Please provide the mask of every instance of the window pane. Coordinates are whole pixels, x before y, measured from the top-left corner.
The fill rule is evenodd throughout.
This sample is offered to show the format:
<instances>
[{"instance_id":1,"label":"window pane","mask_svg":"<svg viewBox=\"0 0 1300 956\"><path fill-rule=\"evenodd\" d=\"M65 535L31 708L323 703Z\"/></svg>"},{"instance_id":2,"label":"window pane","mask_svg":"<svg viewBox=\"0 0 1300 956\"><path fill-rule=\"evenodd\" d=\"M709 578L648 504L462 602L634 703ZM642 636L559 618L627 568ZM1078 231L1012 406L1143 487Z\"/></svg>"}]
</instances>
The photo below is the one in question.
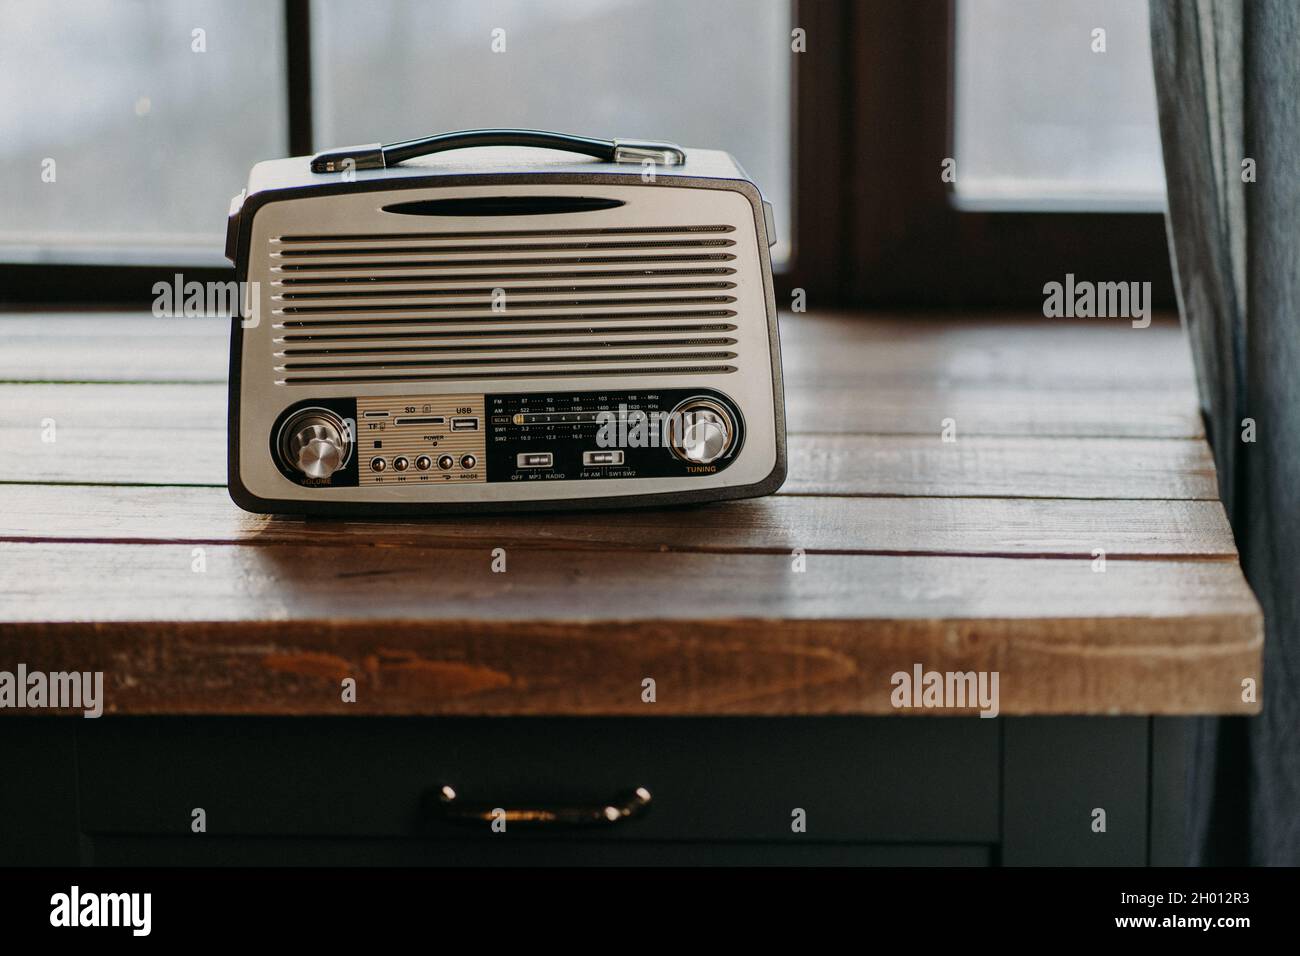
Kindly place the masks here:
<instances>
[{"instance_id":1,"label":"window pane","mask_svg":"<svg viewBox=\"0 0 1300 956\"><path fill-rule=\"evenodd\" d=\"M998 208L1163 209L1164 186L1145 0L959 0L957 7L955 156L957 163L955 194L959 204ZM1093 51L1104 39L1104 52Z\"/></svg>"},{"instance_id":2,"label":"window pane","mask_svg":"<svg viewBox=\"0 0 1300 956\"><path fill-rule=\"evenodd\" d=\"M784 0L658 0L650 6L639 0L462 0L357 3L318 0L312 6L315 139L319 147L394 141L463 128L530 127L596 136L671 140L689 146L726 149L733 154L775 205L779 240L790 236L791 8ZM493 52L494 29L504 30L504 52Z\"/></svg>"},{"instance_id":3,"label":"window pane","mask_svg":"<svg viewBox=\"0 0 1300 956\"><path fill-rule=\"evenodd\" d=\"M282 6L262 0L140 0L124 4L83 0L0 0L0 183L0 261L220 261L228 200L242 188L252 163L285 153L286 135Z\"/></svg>"}]
</instances>

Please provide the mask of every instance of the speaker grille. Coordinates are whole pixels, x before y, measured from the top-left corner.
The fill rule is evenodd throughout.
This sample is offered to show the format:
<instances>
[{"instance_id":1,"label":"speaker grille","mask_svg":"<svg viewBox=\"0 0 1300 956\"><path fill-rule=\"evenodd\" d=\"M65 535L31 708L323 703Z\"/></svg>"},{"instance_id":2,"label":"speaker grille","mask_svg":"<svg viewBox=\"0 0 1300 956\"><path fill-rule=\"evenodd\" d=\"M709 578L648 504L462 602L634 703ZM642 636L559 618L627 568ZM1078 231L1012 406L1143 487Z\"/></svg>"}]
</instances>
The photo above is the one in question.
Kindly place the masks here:
<instances>
[{"instance_id":1,"label":"speaker grille","mask_svg":"<svg viewBox=\"0 0 1300 956\"><path fill-rule=\"evenodd\" d=\"M269 241L276 379L283 384L420 381L494 377L557 378L614 375L729 373L737 370L735 293L742 263L735 253L734 226L722 224L585 229L518 230L277 236Z\"/></svg>"}]
</instances>

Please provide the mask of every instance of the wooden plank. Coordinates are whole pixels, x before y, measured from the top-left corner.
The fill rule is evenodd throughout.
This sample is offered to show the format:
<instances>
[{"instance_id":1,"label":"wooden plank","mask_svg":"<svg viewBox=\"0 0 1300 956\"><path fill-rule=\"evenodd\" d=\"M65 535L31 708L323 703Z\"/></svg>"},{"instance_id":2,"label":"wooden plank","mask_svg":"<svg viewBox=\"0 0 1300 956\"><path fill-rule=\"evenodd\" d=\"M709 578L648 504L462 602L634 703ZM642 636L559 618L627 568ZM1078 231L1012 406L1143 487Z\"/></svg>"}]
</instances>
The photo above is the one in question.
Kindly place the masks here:
<instances>
[{"instance_id":1,"label":"wooden plank","mask_svg":"<svg viewBox=\"0 0 1300 956\"><path fill-rule=\"evenodd\" d=\"M1020 315L954 316L950 313L819 312L780 316L786 381L799 385L824 383L833 376L877 387L883 383L1021 385L1048 390L1077 388L1097 394L1117 388L1171 384L1195 387L1189 350L1176 320L1159 316L1148 329L1134 329L1121 320L1055 319ZM223 318L154 318L142 312L0 313L7 348L0 358L0 381L134 382L139 381L225 381L228 362L229 322Z\"/></svg>"},{"instance_id":2,"label":"wooden plank","mask_svg":"<svg viewBox=\"0 0 1300 956\"><path fill-rule=\"evenodd\" d=\"M952 557L812 555L800 574L785 555L508 551L506 573L492 573L492 554L442 548L265 546L29 544L0 544L0 658L44 670L104 670L109 710L119 713L702 714L893 713L891 676L914 669L999 672L1001 713L1248 713L1258 708L1241 702L1239 675L1259 673L1262 634L1259 610L1235 563L1115 561L1096 574L1086 561ZM358 702L340 703L340 680L357 678ZM642 702L642 680L656 680L657 702Z\"/></svg>"},{"instance_id":3,"label":"wooden plank","mask_svg":"<svg viewBox=\"0 0 1300 956\"><path fill-rule=\"evenodd\" d=\"M855 386L787 388L788 433L939 435L945 419L952 418L962 437L997 436L1179 438L1202 438L1204 433L1194 401L1181 391L1135 389L1102 395L1081 392L1005 389L906 387L867 388ZM187 429L225 432L227 396L225 384L72 385L71 384L0 384L0 433L11 447L40 438L45 419L81 428L140 430L169 430L159 411L183 412Z\"/></svg>"},{"instance_id":4,"label":"wooden plank","mask_svg":"<svg viewBox=\"0 0 1300 956\"><path fill-rule=\"evenodd\" d=\"M293 544L351 546L416 546L478 549L495 547L520 548L791 553L796 547L808 552L1091 557L1095 548L1103 549L1108 559L1172 556L1230 559L1237 553L1222 505L1215 501L1112 501L1035 499L849 498L782 496L697 508L547 515L543 522L528 516L478 516L407 521L294 519L247 514L236 507L222 488L14 485L1 490L0 538L15 540Z\"/></svg>"},{"instance_id":5,"label":"wooden plank","mask_svg":"<svg viewBox=\"0 0 1300 956\"><path fill-rule=\"evenodd\" d=\"M1203 433L1186 346L1177 323L1157 322L1144 331L1098 322L1010 318L972 320L932 315L843 315L822 313L783 316L789 426L792 433L934 434L944 419L953 418L964 435L1046 435L1108 437L1201 437ZM202 381L216 384L187 394L184 401L200 414L223 403L228 331L224 319L155 319L132 313L1 316L8 344L0 363L0 380L26 381L167 382Z\"/></svg>"},{"instance_id":6,"label":"wooden plank","mask_svg":"<svg viewBox=\"0 0 1300 956\"><path fill-rule=\"evenodd\" d=\"M950 314L816 313L781 315L782 357L787 385L801 387L843 382L872 388L899 384L1003 386L1027 387L1042 391L1066 390L1102 393L1134 387L1180 388L1193 395L1195 382L1188 345L1176 322L1163 319L1144 329L1134 329L1125 321L988 315L954 317Z\"/></svg>"},{"instance_id":7,"label":"wooden plank","mask_svg":"<svg viewBox=\"0 0 1300 956\"><path fill-rule=\"evenodd\" d=\"M0 332L5 338L5 348L0 355L0 382L64 381L79 382L226 382L229 362L229 319L197 318L154 318L142 312L40 313L0 314Z\"/></svg>"},{"instance_id":8,"label":"wooden plank","mask_svg":"<svg viewBox=\"0 0 1300 956\"><path fill-rule=\"evenodd\" d=\"M9 439L40 440L45 418L53 418L57 426L116 433L116 439L123 434L149 430L168 431L178 422L198 431L226 431L227 388L224 383L157 383L135 384L111 383L32 383L0 383L0 428Z\"/></svg>"},{"instance_id":9,"label":"wooden plank","mask_svg":"<svg viewBox=\"0 0 1300 956\"><path fill-rule=\"evenodd\" d=\"M783 491L793 494L926 496L1068 497L1102 499L1217 499L1217 482L1212 458L1204 441L1173 439L962 437L959 433L955 442L945 443L936 436L847 436L841 435L791 436L789 444L790 472Z\"/></svg>"},{"instance_id":10,"label":"wooden plank","mask_svg":"<svg viewBox=\"0 0 1300 956\"><path fill-rule=\"evenodd\" d=\"M1045 389L1037 387L976 385L954 386L938 382L913 385L866 384L859 382L840 383L833 386L803 385L787 387L785 395L788 427L791 433L888 434L936 435L946 419L952 419L962 436L1027 436L1173 438L1203 438L1205 432L1194 394L1186 388L1144 388L1135 383L1116 391Z\"/></svg>"},{"instance_id":11,"label":"wooden plank","mask_svg":"<svg viewBox=\"0 0 1300 956\"><path fill-rule=\"evenodd\" d=\"M28 383L0 385L0 445L6 452L0 459L0 481L24 481L225 485L226 437L226 393L224 385L97 385Z\"/></svg>"},{"instance_id":12,"label":"wooden plank","mask_svg":"<svg viewBox=\"0 0 1300 956\"><path fill-rule=\"evenodd\" d=\"M899 388L858 383L833 387L808 387L786 390L790 433L938 434L944 418L953 418L961 435L1053 435L1093 437L1199 437L1203 434L1193 398L1181 390L1131 389L1103 395L1082 392L968 388L960 390L940 385ZM185 408L189 420L199 427L224 427L226 400L225 385L177 383L134 385L109 384L75 385L36 383L0 385L0 427L34 426L44 417L92 417L111 406L129 427L144 427L161 406Z\"/></svg>"},{"instance_id":13,"label":"wooden plank","mask_svg":"<svg viewBox=\"0 0 1300 956\"><path fill-rule=\"evenodd\" d=\"M1068 392L1045 394L1011 390L999 392L969 390L959 395L931 390L915 391L882 388L865 395L854 389L806 389L789 390L786 395L790 434L813 433L938 435L945 418L952 418L961 437L993 436L1203 438L1200 416L1190 404L1167 392L1131 393L1103 398ZM18 449L41 440L46 420L85 431L171 432L172 426L161 414L183 412L187 430L224 433L227 397L224 385L112 385L0 384L0 432L7 447ZM206 441L221 441L218 435L208 435Z\"/></svg>"},{"instance_id":14,"label":"wooden plank","mask_svg":"<svg viewBox=\"0 0 1300 956\"><path fill-rule=\"evenodd\" d=\"M784 489L787 493L853 495L1215 499L1217 494L1212 458L1201 440L965 436L958 424L956 442L942 442L939 434L882 436L792 435L789 440L790 476ZM225 401L217 385L0 385L0 445L8 451L0 460L0 481L199 485L225 485ZM55 442L46 441L53 421Z\"/></svg>"},{"instance_id":15,"label":"wooden plank","mask_svg":"<svg viewBox=\"0 0 1300 956\"><path fill-rule=\"evenodd\" d=\"M252 620L298 615L374 619L410 617L426 624L463 614L527 625L549 619L581 621L740 619L820 619L1107 618L1137 614L1180 617L1254 613L1252 596L1232 562L1156 561L1112 562L1105 573L1094 572L1089 561L963 557L814 555L799 573L789 555L519 549L509 557L507 573L491 573L489 551L477 558L461 549L376 545L346 550L310 545L206 545L206 572L193 573L190 544L0 543L1 621ZM375 583L384 584L382 600L362 599ZM120 577L139 578L135 587L122 588Z\"/></svg>"}]
</instances>

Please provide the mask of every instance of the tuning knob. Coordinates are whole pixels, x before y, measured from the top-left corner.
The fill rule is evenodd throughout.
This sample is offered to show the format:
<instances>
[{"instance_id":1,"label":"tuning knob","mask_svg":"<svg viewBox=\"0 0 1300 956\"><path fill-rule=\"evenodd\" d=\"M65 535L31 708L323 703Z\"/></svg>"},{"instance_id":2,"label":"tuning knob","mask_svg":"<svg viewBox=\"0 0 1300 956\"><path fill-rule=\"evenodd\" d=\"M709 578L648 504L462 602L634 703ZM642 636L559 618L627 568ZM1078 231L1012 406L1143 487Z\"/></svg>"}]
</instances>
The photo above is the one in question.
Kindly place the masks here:
<instances>
[{"instance_id":1,"label":"tuning knob","mask_svg":"<svg viewBox=\"0 0 1300 956\"><path fill-rule=\"evenodd\" d=\"M736 437L734 420L731 412L719 403L707 398L692 398L678 405L673 411L670 421L669 433L671 450L679 459L695 464L709 464L723 457L732 449Z\"/></svg>"},{"instance_id":2,"label":"tuning knob","mask_svg":"<svg viewBox=\"0 0 1300 956\"><path fill-rule=\"evenodd\" d=\"M296 413L282 427L279 445L282 458L286 465L313 479L326 479L347 464L351 455L352 445L349 432L341 418L329 409L309 408Z\"/></svg>"}]
</instances>

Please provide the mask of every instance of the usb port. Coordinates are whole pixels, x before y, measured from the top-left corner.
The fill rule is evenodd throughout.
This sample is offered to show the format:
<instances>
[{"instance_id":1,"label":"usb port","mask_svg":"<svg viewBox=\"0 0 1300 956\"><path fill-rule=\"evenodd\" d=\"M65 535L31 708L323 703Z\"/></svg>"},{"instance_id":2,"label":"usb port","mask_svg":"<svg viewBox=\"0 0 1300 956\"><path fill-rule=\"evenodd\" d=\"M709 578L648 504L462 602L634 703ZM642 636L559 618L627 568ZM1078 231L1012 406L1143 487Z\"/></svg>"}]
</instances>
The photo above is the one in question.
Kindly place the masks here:
<instances>
[{"instance_id":1,"label":"usb port","mask_svg":"<svg viewBox=\"0 0 1300 956\"><path fill-rule=\"evenodd\" d=\"M521 453L517 455L517 468L550 468L553 464L553 453L545 452L547 453Z\"/></svg>"},{"instance_id":2,"label":"usb port","mask_svg":"<svg viewBox=\"0 0 1300 956\"><path fill-rule=\"evenodd\" d=\"M478 430L480 420L476 417L454 417L451 421L451 430L455 431Z\"/></svg>"},{"instance_id":3,"label":"usb port","mask_svg":"<svg viewBox=\"0 0 1300 956\"><path fill-rule=\"evenodd\" d=\"M620 450L604 450L600 451L583 451L583 464L587 466L620 465L624 464L624 452Z\"/></svg>"}]
</instances>

